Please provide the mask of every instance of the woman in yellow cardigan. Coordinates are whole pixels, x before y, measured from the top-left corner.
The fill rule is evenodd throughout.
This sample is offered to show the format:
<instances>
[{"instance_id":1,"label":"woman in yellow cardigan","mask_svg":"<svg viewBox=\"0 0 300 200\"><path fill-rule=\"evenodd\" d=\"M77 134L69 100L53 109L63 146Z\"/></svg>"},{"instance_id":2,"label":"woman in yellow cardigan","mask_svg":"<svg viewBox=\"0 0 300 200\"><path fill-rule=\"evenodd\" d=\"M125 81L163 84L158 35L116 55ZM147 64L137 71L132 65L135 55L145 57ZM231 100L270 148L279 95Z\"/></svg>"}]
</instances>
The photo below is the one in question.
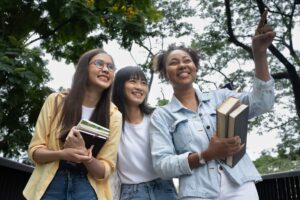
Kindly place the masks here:
<instances>
[{"instance_id":1,"label":"woman in yellow cardigan","mask_svg":"<svg viewBox=\"0 0 300 200\"><path fill-rule=\"evenodd\" d=\"M94 199L111 200L111 194L109 186L108 178L115 169L117 150L119 142L122 123L122 117L116 106L112 103L110 97L111 87L114 77L115 67L112 57L104 51L100 49L93 49L83 54L79 59L70 91L65 93L52 93L46 100L42 108L36 124L35 130L28 151L29 156L35 164L35 168L23 192L25 198L31 200L39 199L48 200L56 199L67 200L71 199L90 200ZM96 155L92 155L92 148L86 149L84 142L76 126L81 119L88 119L94 122L110 129L110 133L109 138L101 149Z\"/></svg>"}]
</instances>

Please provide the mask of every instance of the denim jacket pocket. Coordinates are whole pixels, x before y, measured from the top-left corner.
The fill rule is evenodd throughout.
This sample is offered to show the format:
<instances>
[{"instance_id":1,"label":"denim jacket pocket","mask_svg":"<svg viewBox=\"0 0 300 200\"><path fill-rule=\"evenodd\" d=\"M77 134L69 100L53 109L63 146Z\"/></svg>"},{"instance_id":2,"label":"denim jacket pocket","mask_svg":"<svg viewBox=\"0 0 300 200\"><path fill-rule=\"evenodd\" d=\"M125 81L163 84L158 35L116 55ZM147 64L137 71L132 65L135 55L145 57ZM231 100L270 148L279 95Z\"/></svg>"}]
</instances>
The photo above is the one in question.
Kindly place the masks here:
<instances>
[{"instance_id":1,"label":"denim jacket pocket","mask_svg":"<svg viewBox=\"0 0 300 200\"><path fill-rule=\"evenodd\" d=\"M210 111L212 112L203 113L202 116L202 120L203 126L206 131L207 135L209 137L209 141L215 132L216 130L216 112L214 111Z\"/></svg>"},{"instance_id":2,"label":"denim jacket pocket","mask_svg":"<svg viewBox=\"0 0 300 200\"><path fill-rule=\"evenodd\" d=\"M185 152L188 150L187 148L187 144L188 144L191 142L192 138L192 134L190 130L189 122L187 118L183 118L175 121L171 126L169 130L172 135L174 146L177 153L180 153Z\"/></svg>"}]
</instances>

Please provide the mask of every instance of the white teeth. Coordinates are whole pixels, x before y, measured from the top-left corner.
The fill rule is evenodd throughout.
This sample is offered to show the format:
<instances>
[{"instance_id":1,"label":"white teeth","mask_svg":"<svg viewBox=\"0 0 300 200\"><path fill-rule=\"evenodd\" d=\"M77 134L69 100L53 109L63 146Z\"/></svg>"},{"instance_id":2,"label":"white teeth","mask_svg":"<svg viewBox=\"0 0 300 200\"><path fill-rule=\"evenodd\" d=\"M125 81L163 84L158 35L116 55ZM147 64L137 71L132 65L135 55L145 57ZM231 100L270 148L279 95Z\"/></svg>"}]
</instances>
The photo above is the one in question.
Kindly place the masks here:
<instances>
[{"instance_id":1,"label":"white teeth","mask_svg":"<svg viewBox=\"0 0 300 200\"><path fill-rule=\"evenodd\" d=\"M181 77L185 77L189 76L189 73L187 72L183 72L179 73L180 78Z\"/></svg>"},{"instance_id":2,"label":"white teeth","mask_svg":"<svg viewBox=\"0 0 300 200\"><path fill-rule=\"evenodd\" d=\"M101 75L97 75L97 78L101 78L99 79L107 81L110 79L108 77Z\"/></svg>"},{"instance_id":3,"label":"white teeth","mask_svg":"<svg viewBox=\"0 0 300 200\"><path fill-rule=\"evenodd\" d=\"M132 93L136 96L143 96L143 93L139 92L134 92Z\"/></svg>"}]
</instances>

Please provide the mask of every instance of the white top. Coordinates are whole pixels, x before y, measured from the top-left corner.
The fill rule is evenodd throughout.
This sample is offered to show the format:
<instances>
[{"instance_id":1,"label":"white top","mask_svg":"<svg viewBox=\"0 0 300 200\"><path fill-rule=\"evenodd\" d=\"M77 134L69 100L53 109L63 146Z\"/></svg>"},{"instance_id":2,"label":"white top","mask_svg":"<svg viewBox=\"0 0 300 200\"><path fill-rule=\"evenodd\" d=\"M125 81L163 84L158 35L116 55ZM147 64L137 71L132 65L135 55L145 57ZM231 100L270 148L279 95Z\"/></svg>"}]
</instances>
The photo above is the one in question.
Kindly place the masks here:
<instances>
[{"instance_id":1,"label":"white top","mask_svg":"<svg viewBox=\"0 0 300 200\"><path fill-rule=\"evenodd\" d=\"M124 125L124 129L122 132L119 148L118 155L118 159L117 166L120 179L122 183L129 184L136 184L153 180L158 177L153 168L150 150L149 126L150 122L150 116L145 115L142 122L139 124L131 124L125 121Z\"/></svg>"},{"instance_id":2,"label":"white top","mask_svg":"<svg viewBox=\"0 0 300 200\"><path fill-rule=\"evenodd\" d=\"M92 108L88 107L82 105L82 112L81 119L88 119L89 120L92 114L95 109L96 108Z\"/></svg>"}]
</instances>

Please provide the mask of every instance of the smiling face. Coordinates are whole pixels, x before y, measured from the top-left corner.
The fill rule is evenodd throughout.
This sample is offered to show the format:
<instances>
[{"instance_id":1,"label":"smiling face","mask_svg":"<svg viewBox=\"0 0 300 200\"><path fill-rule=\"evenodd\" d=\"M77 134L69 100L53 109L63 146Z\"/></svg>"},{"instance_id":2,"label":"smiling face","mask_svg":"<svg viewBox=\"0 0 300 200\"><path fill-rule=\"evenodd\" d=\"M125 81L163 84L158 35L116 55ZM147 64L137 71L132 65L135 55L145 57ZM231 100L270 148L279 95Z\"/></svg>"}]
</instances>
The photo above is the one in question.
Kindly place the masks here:
<instances>
[{"instance_id":1,"label":"smiling face","mask_svg":"<svg viewBox=\"0 0 300 200\"><path fill-rule=\"evenodd\" d=\"M110 87L113 81L114 75L114 71L113 69L112 71L110 66L114 65L113 61L110 55L103 53L99 54L98 54L93 57L92 58L89 63L88 73L89 79L88 88L102 91ZM103 66L99 68L99 66L97 66L98 61L102 61L100 62L103 63Z\"/></svg>"},{"instance_id":2,"label":"smiling face","mask_svg":"<svg viewBox=\"0 0 300 200\"><path fill-rule=\"evenodd\" d=\"M127 105L133 105L138 106L143 103L143 102L145 99L148 92L148 88L147 81L137 77L132 77L124 83L124 95L126 99L125 101Z\"/></svg>"},{"instance_id":3,"label":"smiling face","mask_svg":"<svg viewBox=\"0 0 300 200\"><path fill-rule=\"evenodd\" d=\"M170 53L166 60L166 72L165 76L167 80L169 80L172 85L174 89L181 88L187 88L192 87L193 82L196 78L197 69L196 66L191 57L186 51L180 50L175 50L171 52Z\"/></svg>"}]
</instances>

